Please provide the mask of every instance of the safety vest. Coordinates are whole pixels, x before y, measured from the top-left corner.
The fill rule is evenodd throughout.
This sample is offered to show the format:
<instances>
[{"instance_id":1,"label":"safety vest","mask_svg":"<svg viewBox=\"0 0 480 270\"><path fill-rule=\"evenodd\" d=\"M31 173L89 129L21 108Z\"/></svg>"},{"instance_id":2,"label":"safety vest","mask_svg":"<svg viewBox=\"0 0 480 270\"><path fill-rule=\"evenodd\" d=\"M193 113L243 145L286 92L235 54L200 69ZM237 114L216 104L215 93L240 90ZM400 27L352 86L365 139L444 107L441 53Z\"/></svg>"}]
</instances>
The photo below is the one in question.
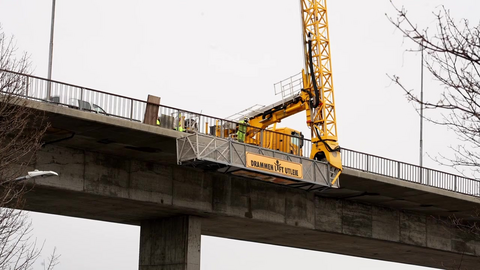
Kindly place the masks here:
<instances>
[{"instance_id":1,"label":"safety vest","mask_svg":"<svg viewBox=\"0 0 480 270\"><path fill-rule=\"evenodd\" d=\"M181 114L179 114L178 117L178 127L175 127L175 130L182 132L184 132L187 130L183 127L184 121L182 118Z\"/></svg>"},{"instance_id":2,"label":"safety vest","mask_svg":"<svg viewBox=\"0 0 480 270\"><path fill-rule=\"evenodd\" d=\"M242 142L246 141L245 140L245 137L247 129L247 122L246 124L245 120L241 120L240 122L239 120L239 125L237 133L237 141Z\"/></svg>"},{"instance_id":3,"label":"safety vest","mask_svg":"<svg viewBox=\"0 0 480 270\"><path fill-rule=\"evenodd\" d=\"M185 132L186 129L180 126L181 127L175 128L176 130L181 132Z\"/></svg>"}]
</instances>

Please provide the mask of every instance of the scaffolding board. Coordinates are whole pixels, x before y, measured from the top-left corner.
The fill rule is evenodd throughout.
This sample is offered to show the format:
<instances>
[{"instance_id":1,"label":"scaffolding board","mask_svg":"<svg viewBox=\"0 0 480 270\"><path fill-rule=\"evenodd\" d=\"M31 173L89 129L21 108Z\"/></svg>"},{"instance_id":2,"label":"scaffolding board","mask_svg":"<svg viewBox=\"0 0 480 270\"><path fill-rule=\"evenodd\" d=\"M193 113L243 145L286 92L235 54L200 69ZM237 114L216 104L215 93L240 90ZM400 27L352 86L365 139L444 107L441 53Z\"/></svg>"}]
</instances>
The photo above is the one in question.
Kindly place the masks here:
<instances>
[{"instance_id":1,"label":"scaffolding board","mask_svg":"<svg viewBox=\"0 0 480 270\"><path fill-rule=\"evenodd\" d=\"M222 138L204 134L196 133L181 138L177 138L177 164L196 167L244 176L261 180L297 187L308 190L318 190L328 188L339 188L338 180L333 186L331 183L335 174L330 171L333 169L328 163L314 160L304 157L286 153L236 141L229 138Z\"/></svg>"}]
</instances>

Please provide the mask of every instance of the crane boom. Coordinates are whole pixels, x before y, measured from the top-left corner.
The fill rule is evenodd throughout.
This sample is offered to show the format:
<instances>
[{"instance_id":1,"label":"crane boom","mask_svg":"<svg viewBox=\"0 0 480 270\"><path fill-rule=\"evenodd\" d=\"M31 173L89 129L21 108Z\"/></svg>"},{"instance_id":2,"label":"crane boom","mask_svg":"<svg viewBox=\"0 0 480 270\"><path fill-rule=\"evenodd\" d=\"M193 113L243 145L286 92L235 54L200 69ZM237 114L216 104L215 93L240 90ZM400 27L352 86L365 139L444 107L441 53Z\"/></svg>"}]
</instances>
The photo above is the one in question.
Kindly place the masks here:
<instances>
[{"instance_id":1,"label":"crane boom","mask_svg":"<svg viewBox=\"0 0 480 270\"><path fill-rule=\"evenodd\" d=\"M331 59L326 0L301 0L301 5L303 21L302 25L303 31L305 62L305 67L303 75L304 89L313 100L308 105L312 107L307 109L307 123L311 130L312 142L314 146L310 158L315 159L321 159L326 158L329 163L337 169L336 175L333 180L336 181L342 169L340 154L340 149L338 143L335 111L334 92Z\"/></svg>"},{"instance_id":2,"label":"crane boom","mask_svg":"<svg viewBox=\"0 0 480 270\"><path fill-rule=\"evenodd\" d=\"M337 140L336 120L335 116L334 93L331 62L330 49L326 4L326 0L302 0L303 25L305 53L305 70L308 70L311 64L314 69L309 71L314 75L304 78L304 87L311 92L315 92L312 78L314 78L316 85L320 86L319 93L314 94L322 101L314 109L314 113L312 117L313 125L318 132L314 132L314 136L320 137L325 140ZM311 50L308 49L308 44L311 40ZM311 55L309 55L308 51L311 51Z\"/></svg>"}]
</instances>

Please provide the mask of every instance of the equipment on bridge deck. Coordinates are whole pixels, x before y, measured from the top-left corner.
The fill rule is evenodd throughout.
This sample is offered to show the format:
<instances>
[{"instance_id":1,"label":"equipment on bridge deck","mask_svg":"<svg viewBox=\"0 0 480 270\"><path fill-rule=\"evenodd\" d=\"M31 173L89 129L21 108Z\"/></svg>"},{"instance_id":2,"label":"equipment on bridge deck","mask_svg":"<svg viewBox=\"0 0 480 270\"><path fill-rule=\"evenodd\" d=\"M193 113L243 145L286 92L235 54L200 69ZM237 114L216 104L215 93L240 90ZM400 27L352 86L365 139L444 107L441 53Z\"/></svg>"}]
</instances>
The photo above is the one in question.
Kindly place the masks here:
<instances>
[{"instance_id":1,"label":"equipment on bridge deck","mask_svg":"<svg viewBox=\"0 0 480 270\"><path fill-rule=\"evenodd\" d=\"M69 101L69 107L71 107L82 110L86 110L89 111L106 115L108 115L106 111L104 109L97 105L83 100L81 100L74 98L70 98ZM60 97L51 97L51 99L55 102L58 98L58 101Z\"/></svg>"},{"instance_id":2,"label":"equipment on bridge deck","mask_svg":"<svg viewBox=\"0 0 480 270\"><path fill-rule=\"evenodd\" d=\"M237 125L236 129L216 125L210 127L210 133L218 138L197 134L177 139L177 156L179 164L189 164L195 166L204 166L212 168L226 168L225 171L242 171L257 172L262 175L266 173L280 177L332 187L338 186L337 181L342 170L340 148L338 144L335 111L327 15L326 0L300 0L301 4L303 23L304 58L305 68L299 74L275 85L277 95L282 93L282 100L274 104L255 109L242 114L236 119ZM309 158L303 157L304 137L302 133L290 128L277 128L276 124L286 118L302 111L306 111L306 122L311 131L312 144ZM321 181L317 177L322 174L324 175ZM284 168L282 164L290 164Z\"/></svg>"}]
</instances>

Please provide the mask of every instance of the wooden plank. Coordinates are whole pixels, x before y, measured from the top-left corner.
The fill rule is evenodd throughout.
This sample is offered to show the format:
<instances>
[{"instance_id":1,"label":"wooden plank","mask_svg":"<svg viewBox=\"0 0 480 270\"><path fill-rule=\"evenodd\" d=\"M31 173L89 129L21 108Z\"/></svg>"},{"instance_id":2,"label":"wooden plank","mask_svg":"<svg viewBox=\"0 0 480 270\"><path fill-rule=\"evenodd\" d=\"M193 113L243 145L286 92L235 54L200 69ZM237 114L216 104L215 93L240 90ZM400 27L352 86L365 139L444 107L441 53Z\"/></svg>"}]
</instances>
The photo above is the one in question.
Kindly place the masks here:
<instances>
[{"instance_id":1,"label":"wooden plank","mask_svg":"<svg viewBox=\"0 0 480 270\"><path fill-rule=\"evenodd\" d=\"M152 125L156 125L156 120L157 122L159 108L160 102L160 97L155 96L151 95L148 95L146 111L145 112L144 123L147 124Z\"/></svg>"}]
</instances>

